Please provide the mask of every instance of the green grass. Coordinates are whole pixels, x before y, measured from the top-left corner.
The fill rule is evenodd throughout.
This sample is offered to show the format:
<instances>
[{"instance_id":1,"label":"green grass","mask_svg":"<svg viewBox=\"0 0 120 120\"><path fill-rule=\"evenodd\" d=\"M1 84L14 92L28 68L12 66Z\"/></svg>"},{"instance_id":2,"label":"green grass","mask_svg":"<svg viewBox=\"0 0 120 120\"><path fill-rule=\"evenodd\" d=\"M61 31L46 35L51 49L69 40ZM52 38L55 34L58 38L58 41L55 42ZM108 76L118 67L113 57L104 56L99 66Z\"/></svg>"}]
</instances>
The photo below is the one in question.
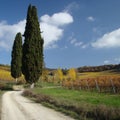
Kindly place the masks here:
<instances>
[{"instance_id":1,"label":"green grass","mask_svg":"<svg viewBox=\"0 0 120 120\"><path fill-rule=\"evenodd\" d=\"M52 82L48 82L38 81L36 85L35 86L36 88L40 88L43 87L41 88L46 87L50 87L57 86Z\"/></svg>"},{"instance_id":2,"label":"green grass","mask_svg":"<svg viewBox=\"0 0 120 120\"><path fill-rule=\"evenodd\" d=\"M120 95L118 94L108 94L95 92L85 91L71 90L56 86L57 87L53 86L52 88L51 84L46 84L46 86L42 87L41 88L37 87L29 91L30 90L26 91L27 92L23 95L30 97L33 100L46 106L54 109L72 117L79 120L119 120L120 118Z\"/></svg>"},{"instance_id":3,"label":"green grass","mask_svg":"<svg viewBox=\"0 0 120 120\"><path fill-rule=\"evenodd\" d=\"M111 107L109 106L114 107L119 107L120 109L120 95L116 94L118 95L114 94L107 94L94 92L84 91L70 90L62 88L46 88L42 89L38 88L35 88L33 91L33 92L39 94L37 93L41 93L47 95L48 95L55 98L55 99L66 102L71 104L84 105L82 104L97 105L105 105Z\"/></svg>"},{"instance_id":4,"label":"green grass","mask_svg":"<svg viewBox=\"0 0 120 120\"><path fill-rule=\"evenodd\" d=\"M1 119L1 114L2 102L2 96L4 92L5 91L1 91L0 89L0 117Z\"/></svg>"}]
</instances>

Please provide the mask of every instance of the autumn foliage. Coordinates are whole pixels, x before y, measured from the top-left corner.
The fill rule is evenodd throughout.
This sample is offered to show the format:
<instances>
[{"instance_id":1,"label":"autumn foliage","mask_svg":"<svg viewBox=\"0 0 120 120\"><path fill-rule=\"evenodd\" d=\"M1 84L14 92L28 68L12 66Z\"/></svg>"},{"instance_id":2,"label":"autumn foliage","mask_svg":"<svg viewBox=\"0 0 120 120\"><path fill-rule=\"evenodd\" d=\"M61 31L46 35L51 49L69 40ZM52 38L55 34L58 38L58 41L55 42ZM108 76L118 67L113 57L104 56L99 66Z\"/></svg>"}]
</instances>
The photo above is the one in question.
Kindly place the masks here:
<instances>
[{"instance_id":1,"label":"autumn foliage","mask_svg":"<svg viewBox=\"0 0 120 120\"><path fill-rule=\"evenodd\" d=\"M48 81L51 82L49 81L56 83L57 83L63 87L71 89L84 90L96 91L101 92L106 92L119 93L120 91L120 77L119 75L115 73L105 72L97 72L99 73L93 72L87 72L79 74L76 70L77 69L72 68L68 70L66 74L64 74L62 69L58 68L54 73L52 76L52 77L48 77ZM51 80L49 79L51 78ZM84 77L85 76L87 77Z\"/></svg>"},{"instance_id":2,"label":"autumn foliage","mask_svg":"<svg viewBox=\"0 0 120 120\"><path fill-rule=\"evenodd\" d=\"M73 81L69 81L69 80L63 82L63 86L68 88L72 88L80 90L92 90L90 91L94 90L97 90L99 92L111 92L116 93L120 92L120 77L109 77L103 76L105 77L101 76L103 77L91 78L77 79Z\"/></svg>"}]
</instances>

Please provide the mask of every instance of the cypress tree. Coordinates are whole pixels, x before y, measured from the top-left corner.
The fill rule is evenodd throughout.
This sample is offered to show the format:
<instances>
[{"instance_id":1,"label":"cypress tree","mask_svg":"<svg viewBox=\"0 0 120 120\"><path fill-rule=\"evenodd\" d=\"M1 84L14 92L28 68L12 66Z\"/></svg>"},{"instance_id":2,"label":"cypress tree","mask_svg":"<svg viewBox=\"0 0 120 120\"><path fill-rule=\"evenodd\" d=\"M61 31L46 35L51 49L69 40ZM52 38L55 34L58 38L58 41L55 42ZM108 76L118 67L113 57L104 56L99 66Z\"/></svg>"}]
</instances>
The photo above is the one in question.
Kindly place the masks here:
<instances>
[{"instance_id":1,"label":"cypress tree","mask_svg":"<svg viewBox=\"0 0 120 120\"><path fill-rule=\"evenodd\" d=\"M43 40L41 36L40 27L37 15L37 10L35 6L33 6L29 5L27 13L26 24L24 35L23 35L25 38L23 46L23 50L22 65L22 71L24 75L27 82L33 85L34 88L34 83L38 81L40 76L41 75L42 75L43 58Z\"/></svg>"},{"instance_id":2,"label":"cypress tree","mask_svg":"<svg viewBox=\"0 0 120 120\"><path fill-rule=\"evenodd\" d=\"M21 76L22 72L22 68L21 70L22 66L22 37L21 33L17 33L15 38L12 50L11 58L12 56L11 63L11 76L16 79L16 83L17 82L17 78Z\"/></svg>"}]
</instances>

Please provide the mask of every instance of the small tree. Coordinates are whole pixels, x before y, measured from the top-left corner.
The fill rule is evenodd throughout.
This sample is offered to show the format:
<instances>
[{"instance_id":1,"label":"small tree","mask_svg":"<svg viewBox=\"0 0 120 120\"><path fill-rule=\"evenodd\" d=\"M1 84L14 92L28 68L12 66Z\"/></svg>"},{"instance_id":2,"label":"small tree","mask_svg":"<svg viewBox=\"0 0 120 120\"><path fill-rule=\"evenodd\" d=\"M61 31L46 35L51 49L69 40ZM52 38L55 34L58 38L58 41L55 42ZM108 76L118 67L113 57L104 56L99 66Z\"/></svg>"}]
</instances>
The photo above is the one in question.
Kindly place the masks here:
<instances>
[{"instance_id":1,"label":"small tree","mask_svg":"<svg viewBox=\"0 0 120 120\"><path fill-rule=\"evenodd\" d=\"M76 72L74 68L70 68L72 69L69 69L68 74L69 79L72 80L76 80L77 76Z\"/></svg>"},{"instance_id":2,"label":"small tree","mask_svg":"<svg viewBox=\"0 0 120 120\"><path fill-rule=\"evenodd\" d=\"M69 69L68 73L68 77L72 84L72 88L73 88L73 84L74 82L72 81L75 81L77 77L77 76L76 72L74 68L70 68L72 69Z\"/></svg>"},{"instance_id":3,"label":"small tree","mask_svg":"<svg viewBox=\"0 0 120 120\"><path fill-rule=\"evenodd\" d=\"M21 73L22 69L21 71L22 63L22 37L21 33L17 33L15 38L12 50L11 58L12 56L11 65L11 76L16 79L16 83L17 82L17 78L21 76L22 72Z\"/></svg>"},{"instance_id":4,"label":"small tree","mask_svg":"<svg viewBox=\"0 0 120 120\"><path fill-rule=\"evenodd\" d=\"M56 76L59 82L61 83L63 80L63 76L64 78L63 73L62 71L59 67L56 72Z\"/></svg>"},{"instance_id":5,"label":"small tree","mask_svg":"<svg viewBox=\"0 0 120 120\"><path fill-rule=\"evenodd\" d=\"M41 36L40 28L38 19L37 14L37 10L35 6L33 6L29 5L27 15L25 31L23 36L25 37L24 43L23 45L23 49L22 66L22 71L24 75L27 82L31 84L31 88L35 87L34 86L34 83L38 81L40 76L42 75L43 59L43 44L44 42Z\"/></svg>"}]
</instances>

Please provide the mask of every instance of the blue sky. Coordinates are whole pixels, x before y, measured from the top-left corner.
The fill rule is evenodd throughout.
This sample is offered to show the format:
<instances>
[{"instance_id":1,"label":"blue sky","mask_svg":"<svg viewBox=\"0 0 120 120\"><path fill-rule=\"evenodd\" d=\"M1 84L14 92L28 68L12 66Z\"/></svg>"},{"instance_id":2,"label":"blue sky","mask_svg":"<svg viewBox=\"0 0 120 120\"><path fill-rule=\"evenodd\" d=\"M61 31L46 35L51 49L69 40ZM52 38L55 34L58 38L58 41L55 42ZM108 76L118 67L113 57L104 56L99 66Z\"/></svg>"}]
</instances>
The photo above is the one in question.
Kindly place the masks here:
<instances>
[{"instance_id":1,"label":"blue sky","mask_svg":"<svg viewBox=\"0 0 120 120\"><path fill-rule=\"evenodd\" d=\"M42 32L43 30L42 36L45 42L44 47L44 58L46 67L53 68L67 68L85 66L92 66L108 64L116 64L120 63L120 11L120 0L19 0L1 0L0 3L0 64L10 64L11 60L11 51L13 43L15 36L18 32L24 33L24 30L26 22L27 9L29 4L36 5L38 12L38 16L40 23L40 28Z\"/></svg>"}]
</instances>

